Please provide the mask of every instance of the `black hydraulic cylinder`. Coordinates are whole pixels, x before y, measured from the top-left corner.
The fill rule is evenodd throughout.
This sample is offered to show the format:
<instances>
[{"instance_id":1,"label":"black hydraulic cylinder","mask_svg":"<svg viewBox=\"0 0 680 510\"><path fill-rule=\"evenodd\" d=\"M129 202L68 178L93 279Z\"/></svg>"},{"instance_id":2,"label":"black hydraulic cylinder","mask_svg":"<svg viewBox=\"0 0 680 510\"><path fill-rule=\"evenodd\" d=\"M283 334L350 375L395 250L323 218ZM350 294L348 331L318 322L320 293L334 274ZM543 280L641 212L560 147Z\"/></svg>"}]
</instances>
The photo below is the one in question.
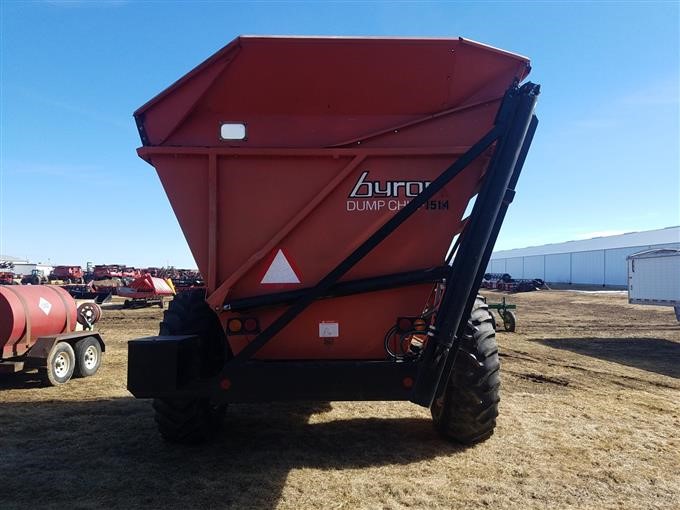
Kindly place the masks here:
<instances>
[{"instance_id":1,"label":"black hydraulic cylinder","mask_svg":"<svg viewBox=\"0 0 680 510\"><path fill-rule=\"evenodd\" d=\"M512 174L506 195L496 220L493 231L482 260L480 266L473 288L478 289L480 285L491 256L494 246L510 204L514 197L516 184L518 180L535 133L538 123L538 118L534 115L532 119L521 149L520 154ZM448 380L456 358L457 352L449 354L442 375L442 380ZM437 398L443 392L445 385L439 384L435 398ZM473 292L469 302L470 310L476 297L476 292ZM459 326L458 335L462 335L466 324L463 322Z\"/></svg>"}]
</instances>

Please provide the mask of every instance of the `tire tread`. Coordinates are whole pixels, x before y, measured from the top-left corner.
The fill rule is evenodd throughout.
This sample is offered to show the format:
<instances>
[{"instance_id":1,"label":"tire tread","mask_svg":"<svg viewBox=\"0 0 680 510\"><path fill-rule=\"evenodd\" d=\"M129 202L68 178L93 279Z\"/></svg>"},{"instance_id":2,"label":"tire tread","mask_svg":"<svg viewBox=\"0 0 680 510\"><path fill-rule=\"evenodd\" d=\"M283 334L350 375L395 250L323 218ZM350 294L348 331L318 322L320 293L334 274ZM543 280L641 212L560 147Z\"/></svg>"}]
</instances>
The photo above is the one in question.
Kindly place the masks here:
<instances>
[{"instance_id":1,"label":"tire tread","mask_svg":"<svg viewBox=\"0 0 680 510\"><path fill-rule=\"evenodd\" d=\"M206 303L202 292L185 292L177 295L165 310L163 319L159 326L159 335L172 335L195 334L201 338L205 361L202 367L202 375L211 375L221 368L227 352L226 341L218 319ZM155 398L152 404L155 414L155 420L160 434L166 442L185 444L197 444L211 439L220 429L224 413L225 406L213 406L208 399L198 398L189 399L171 398Z\"/></svg>"},{"instance_id":2,"label":"tire tread","mask_svg":"<svg viewBox=\"0 0 680 510\"><path fill-rule=\"evenodd\" d=\"M475 304L463 336L461 345L450 377L446 384L443 396L434 402L431 409L435 427L439 433L448 439L464 444L473 444L484 440L491 436L495 428L500 398L500 364L492 317L487 305L478 297Z\"/></svg>"}]
</instances>

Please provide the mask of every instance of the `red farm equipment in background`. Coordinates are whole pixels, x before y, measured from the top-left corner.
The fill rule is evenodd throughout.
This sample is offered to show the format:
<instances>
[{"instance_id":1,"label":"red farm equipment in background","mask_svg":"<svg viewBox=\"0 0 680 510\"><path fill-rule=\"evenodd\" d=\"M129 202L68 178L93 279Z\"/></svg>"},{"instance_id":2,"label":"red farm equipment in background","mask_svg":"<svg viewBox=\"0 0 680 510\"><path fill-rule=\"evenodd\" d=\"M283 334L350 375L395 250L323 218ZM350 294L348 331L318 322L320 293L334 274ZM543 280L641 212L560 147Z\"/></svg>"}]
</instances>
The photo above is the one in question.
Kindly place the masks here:
<instances>
[{"instance_id":1,"label":"red farm equipment in background","mask_svg":"<svg viewBox=\"0 0 680 510\"><path fill-rule=\"evenodd\" d=\"M133 268L135 267L122 266L121 273L123 279L133 280L142 277L142 273L139 269Z\"/></svg>"},{"instance_id":2,"label":"red farm equipment in background","mask_svg":"<svg viewBox=\"0 0 680 510\"><path fill-rule=\"evenodd\" d=\"M57 281L61 281L65 283L84 283L84 273L81 266L56 266L53 270L49 277L50 282Z\"/></svg>"},{"instance_id":3,"label":"red farm equipment in background","mask_svg":"<svg viewBox=\"0 0 680 510\"><path fill-rule=\"evenodd\" d=\"M153 398L160 432L168 441L193 442L212 435L227 403L287 400L406 400L430 408L437 431L449 438L466 444L481 440L493 433L498 403L498 357L491 316L477 292L538 123L533 111L540 87L523 81L531 69L527 58L463 39L431 39L239 37L134 113L143 146L137 154L155 167L205 281L206 291L178 293L165 313L159 336L129 342L128 389L138 398Z\"/></svg>"},{"instance_id":4,"label":"red farm equipment in background","mask_svg":"<svg viewBox=\"0 0 680 510\"><path fill-rule=\"evenodd\" d=\"M12 262L0 260L0 285L11 285L15 283L14 266Z\"/></svg>"},{"instance_id":5,"label":"red farm equipment in background","mask_svg":"<svg viewBox=\"0 0 680 510\"><path fill-rule=\"evenodd\" d=\"M526 292L538 290L545 288L545 282L541 279L516 279L507 273L486 273L482 280L481 287L483 288L503 291L511 293L522 292Z\"/></svg>"},{"instance_id":6,"label":"red farm equipment in background","mask_svg":"<svg viewBox=\"0 0 680 510\"><path fill-rule=\"evenodd\" d=\"M116 278L122 278L123 274L122 267L124 266L116 265L95 265L93 269L93 280L104 280Z\"/></svg>"},{"instance_id":7,"label":"red farm equipment in background","mask_svg":"<svg viewBox=\"0 0 680 510\"><path fill-rule=\"evenodd\" d=\"M124 308L136 308L154 305L164 308L164 297L169 297L175 295L175 290L172 285L172 281L146 274L137 278L127 286L118 288L117 293L120 296L126 298L124 304Z\"/></svg>"},{"instance_id":8,"label":"red farm equipment in background","mask_svg":"<svg viewBox=\"0 0 680 510\"><path fill-rule=\"evenodd\" d=\"M5 271L0 271L0 285L10 285L14 284L14 276L13 272Z\"/></svg>"}]
</instances>

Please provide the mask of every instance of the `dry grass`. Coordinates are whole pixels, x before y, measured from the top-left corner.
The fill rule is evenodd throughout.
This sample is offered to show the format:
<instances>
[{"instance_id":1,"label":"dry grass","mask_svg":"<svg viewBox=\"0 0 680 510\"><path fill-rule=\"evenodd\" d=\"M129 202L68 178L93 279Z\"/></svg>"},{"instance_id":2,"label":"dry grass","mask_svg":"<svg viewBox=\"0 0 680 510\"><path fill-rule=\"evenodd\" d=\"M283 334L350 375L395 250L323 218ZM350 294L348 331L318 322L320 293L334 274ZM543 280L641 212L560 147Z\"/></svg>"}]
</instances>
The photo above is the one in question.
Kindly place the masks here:
<instances>
[{"instance_id":1,"label":"dry grass","mask_svg":"<svg viewBox=\"0 0 680 510\"><path fill-rule=\"evenodd\" d=\"M678 508L680 504L679 404L680 388L680 329L670 309L627 305L625 296L551 291L510 297L519 306L518 334L499 334L503 366L502 412L496 434L485 443L465 450L441 441L433 432L428 411L407 403L351 403L232 406L224 435L214 444L191 448L166 445L157 436L148 402L133 400L125 390L126 339L155 333L161 310L107 310L101 328L109 346L99 375L59 388L43 387L26 375L0 378L0 508L272 508L546 508Z\"/></svg>"}]
</instances>

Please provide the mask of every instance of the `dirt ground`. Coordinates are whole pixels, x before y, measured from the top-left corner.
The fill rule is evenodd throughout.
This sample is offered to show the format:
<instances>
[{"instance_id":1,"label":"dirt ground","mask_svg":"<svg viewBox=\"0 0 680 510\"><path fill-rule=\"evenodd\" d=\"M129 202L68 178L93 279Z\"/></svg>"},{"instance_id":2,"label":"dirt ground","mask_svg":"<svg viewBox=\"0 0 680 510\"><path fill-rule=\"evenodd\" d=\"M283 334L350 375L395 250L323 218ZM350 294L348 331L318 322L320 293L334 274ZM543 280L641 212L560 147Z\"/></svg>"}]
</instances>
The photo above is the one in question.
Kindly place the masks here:
<instances>
[{"instance_id":1,"label":"dirt ground","mask_svg":"<svg viewBox=\"0 0 680 510\"><path fill-rule=\"evenodd\" d=\"M149 402L133 400L126 390L126 340L156 333L161 310L106 310L100 328L108 344L102 369L94 378L75 380L60 388L44 387L30 375L3 376L0 382L0 508L181 508L321 508L325 509L386 508L680 508L680 328L670 308L629 306L623 293L582 293L570 291L546 291L509 296L518 306L518 332L499 333L502 367L501 414L494 437L467 450L445 442L433 432L429 411L407 403L360 403L241 405L230 407L224 433L213 445L182 447L164 444L156 433ZM502 295L489 293L490 302L498 301Z\"/></svg>"}]
</instances>

